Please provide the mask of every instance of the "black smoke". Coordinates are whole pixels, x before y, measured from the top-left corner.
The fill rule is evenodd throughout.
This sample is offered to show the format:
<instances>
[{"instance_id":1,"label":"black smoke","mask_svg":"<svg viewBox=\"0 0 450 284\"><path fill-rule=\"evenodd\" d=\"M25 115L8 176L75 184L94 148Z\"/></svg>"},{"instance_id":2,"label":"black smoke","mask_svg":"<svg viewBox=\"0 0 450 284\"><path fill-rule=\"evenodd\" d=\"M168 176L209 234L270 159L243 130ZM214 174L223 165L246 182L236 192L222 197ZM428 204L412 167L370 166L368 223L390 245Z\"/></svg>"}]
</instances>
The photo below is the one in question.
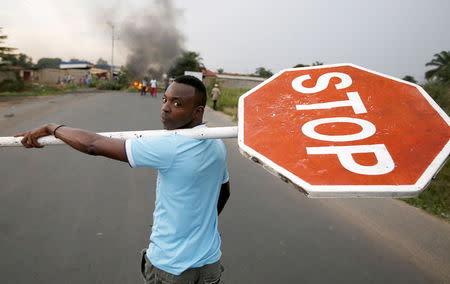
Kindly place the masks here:
<instances>
[{"instance_id":1,"label":"black smoke","mask_svg":"<svg viewBox=\"0 0 450 284\"><path fill-rule=\"evenodd\" d=\"M154 78L160 79L162 74L166 72L175 58L181 54L183 50L184 38L176 25L178 20L182 15L182 11L174 7L172 0L156 0L148 1L146 5L138 8L134 7L126 7L121 3L122 14L125 10L126 15L123 21L116 23L119 30L119 42L128 52L126 64L126 68L135 76L139 77L148 76Z\"/></svg>"}]
</instances>

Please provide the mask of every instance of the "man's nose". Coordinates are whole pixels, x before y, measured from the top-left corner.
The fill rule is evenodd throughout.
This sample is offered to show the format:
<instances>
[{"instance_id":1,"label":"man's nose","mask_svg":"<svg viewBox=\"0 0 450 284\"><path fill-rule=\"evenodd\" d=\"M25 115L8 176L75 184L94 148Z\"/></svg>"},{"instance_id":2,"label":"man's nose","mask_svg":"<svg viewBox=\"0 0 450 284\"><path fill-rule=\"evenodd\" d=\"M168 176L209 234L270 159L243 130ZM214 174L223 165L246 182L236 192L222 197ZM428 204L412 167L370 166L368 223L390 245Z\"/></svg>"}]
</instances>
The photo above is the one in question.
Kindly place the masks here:
<instances>
[{"instance_id":1,"label":"man's nose","mask_svg":"<svg viewBox=\"0 0 450 284\"><path fill-rule=\"evenodd\" d=\"M170 106L168 101L166 102L164 102L161 107L161 110L165 112L170 112Z\"/></svg>"}]
</instances>

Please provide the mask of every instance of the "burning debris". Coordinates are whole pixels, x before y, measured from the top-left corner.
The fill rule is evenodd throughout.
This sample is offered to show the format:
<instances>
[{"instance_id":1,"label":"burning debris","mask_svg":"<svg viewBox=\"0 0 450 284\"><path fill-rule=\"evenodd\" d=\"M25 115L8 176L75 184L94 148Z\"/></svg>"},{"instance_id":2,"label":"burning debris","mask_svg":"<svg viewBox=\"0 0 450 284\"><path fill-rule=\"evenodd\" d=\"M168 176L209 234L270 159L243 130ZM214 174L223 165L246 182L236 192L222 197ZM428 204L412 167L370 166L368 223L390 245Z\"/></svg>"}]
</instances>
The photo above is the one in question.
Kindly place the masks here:
<instances>
[{"instance_id":1,"label":"burning debris","mask_svg":"<svg viewBox=\"0 0 450 284\"><path fill-rule=\"evenodd\" d=\"M141 91L142 89L142 82L134 81L132 83L132 88L133 86L136 90ZM148 92L149 91L149 87L148 86L145 88L145 92Z\"/></svg>"}]
</instances>

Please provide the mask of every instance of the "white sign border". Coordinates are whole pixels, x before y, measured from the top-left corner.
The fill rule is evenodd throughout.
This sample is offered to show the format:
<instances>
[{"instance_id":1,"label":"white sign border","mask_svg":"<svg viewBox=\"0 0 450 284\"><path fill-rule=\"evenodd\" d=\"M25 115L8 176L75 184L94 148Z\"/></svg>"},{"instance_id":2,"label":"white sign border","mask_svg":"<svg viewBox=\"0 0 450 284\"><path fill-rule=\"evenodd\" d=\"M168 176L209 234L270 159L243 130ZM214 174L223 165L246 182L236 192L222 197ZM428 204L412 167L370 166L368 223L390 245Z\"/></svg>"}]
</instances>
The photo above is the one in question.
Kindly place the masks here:
<instances>
[{"instance_id":1,"label":"white sign border","mask_svg":"<svg viewBox=\"0 0 450 284\"><path fill-rule=\"evenodd\" d=\"M238 107L238 141L239 149L244 156L258 163L274 175L291 184L309 197L316 198L337 198L342 197L346 198L363 197L395 198L404 197L412 197L416 196L425 189L433 177L445 163L450 153L450 139L447 143L422 174L415 184L409 185L338 185L334 186L312 185L280 166L276 164L258 152L244 144L244 98L253 93L285 72L290 71L349 66L387 78L396 81L413 86L418 89L423 96L450 127L450 119L447 115L427 93L419 86L415 84L350 63L343 63L337 64L285 69L280 71L262 83L248 91L239 98Z\"/></svg>"}]
</instances>

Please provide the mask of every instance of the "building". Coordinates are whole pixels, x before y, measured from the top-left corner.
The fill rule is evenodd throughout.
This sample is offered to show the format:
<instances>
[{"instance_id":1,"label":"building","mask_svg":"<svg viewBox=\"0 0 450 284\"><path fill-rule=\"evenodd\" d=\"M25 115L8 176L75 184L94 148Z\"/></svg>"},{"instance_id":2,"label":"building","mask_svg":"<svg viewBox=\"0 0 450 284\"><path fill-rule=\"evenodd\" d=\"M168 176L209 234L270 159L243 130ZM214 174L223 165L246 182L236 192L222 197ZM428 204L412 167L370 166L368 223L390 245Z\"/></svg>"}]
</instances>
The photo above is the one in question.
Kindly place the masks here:
<instances>
[{"instance_id":1,"label":"building","mask_svg":"<svg viewBox=\"0 0 450 284\"><path fill-rule=\"evenodd\" d=\"M33 81L36 74L36 70L31 69L18 66L2 66L0 69L0 82L4 80L5 79L21 79L24 81Z\"/></svg>"},{"instance_id":2,"label":"building","mask_svg":"<svg viewBox=\"0 0 450 284\"><path fill-rule=\"evenodd\" d=\"M216 73L205 68L202 72L204 77L203 81L206 87L212 87L213 84L217 83L221 88L234 89L250 89L258 85L262 82L266 80L266 78L259 77L255 77L246 75L231 73Z\"/></svg>"}]
</instances>

